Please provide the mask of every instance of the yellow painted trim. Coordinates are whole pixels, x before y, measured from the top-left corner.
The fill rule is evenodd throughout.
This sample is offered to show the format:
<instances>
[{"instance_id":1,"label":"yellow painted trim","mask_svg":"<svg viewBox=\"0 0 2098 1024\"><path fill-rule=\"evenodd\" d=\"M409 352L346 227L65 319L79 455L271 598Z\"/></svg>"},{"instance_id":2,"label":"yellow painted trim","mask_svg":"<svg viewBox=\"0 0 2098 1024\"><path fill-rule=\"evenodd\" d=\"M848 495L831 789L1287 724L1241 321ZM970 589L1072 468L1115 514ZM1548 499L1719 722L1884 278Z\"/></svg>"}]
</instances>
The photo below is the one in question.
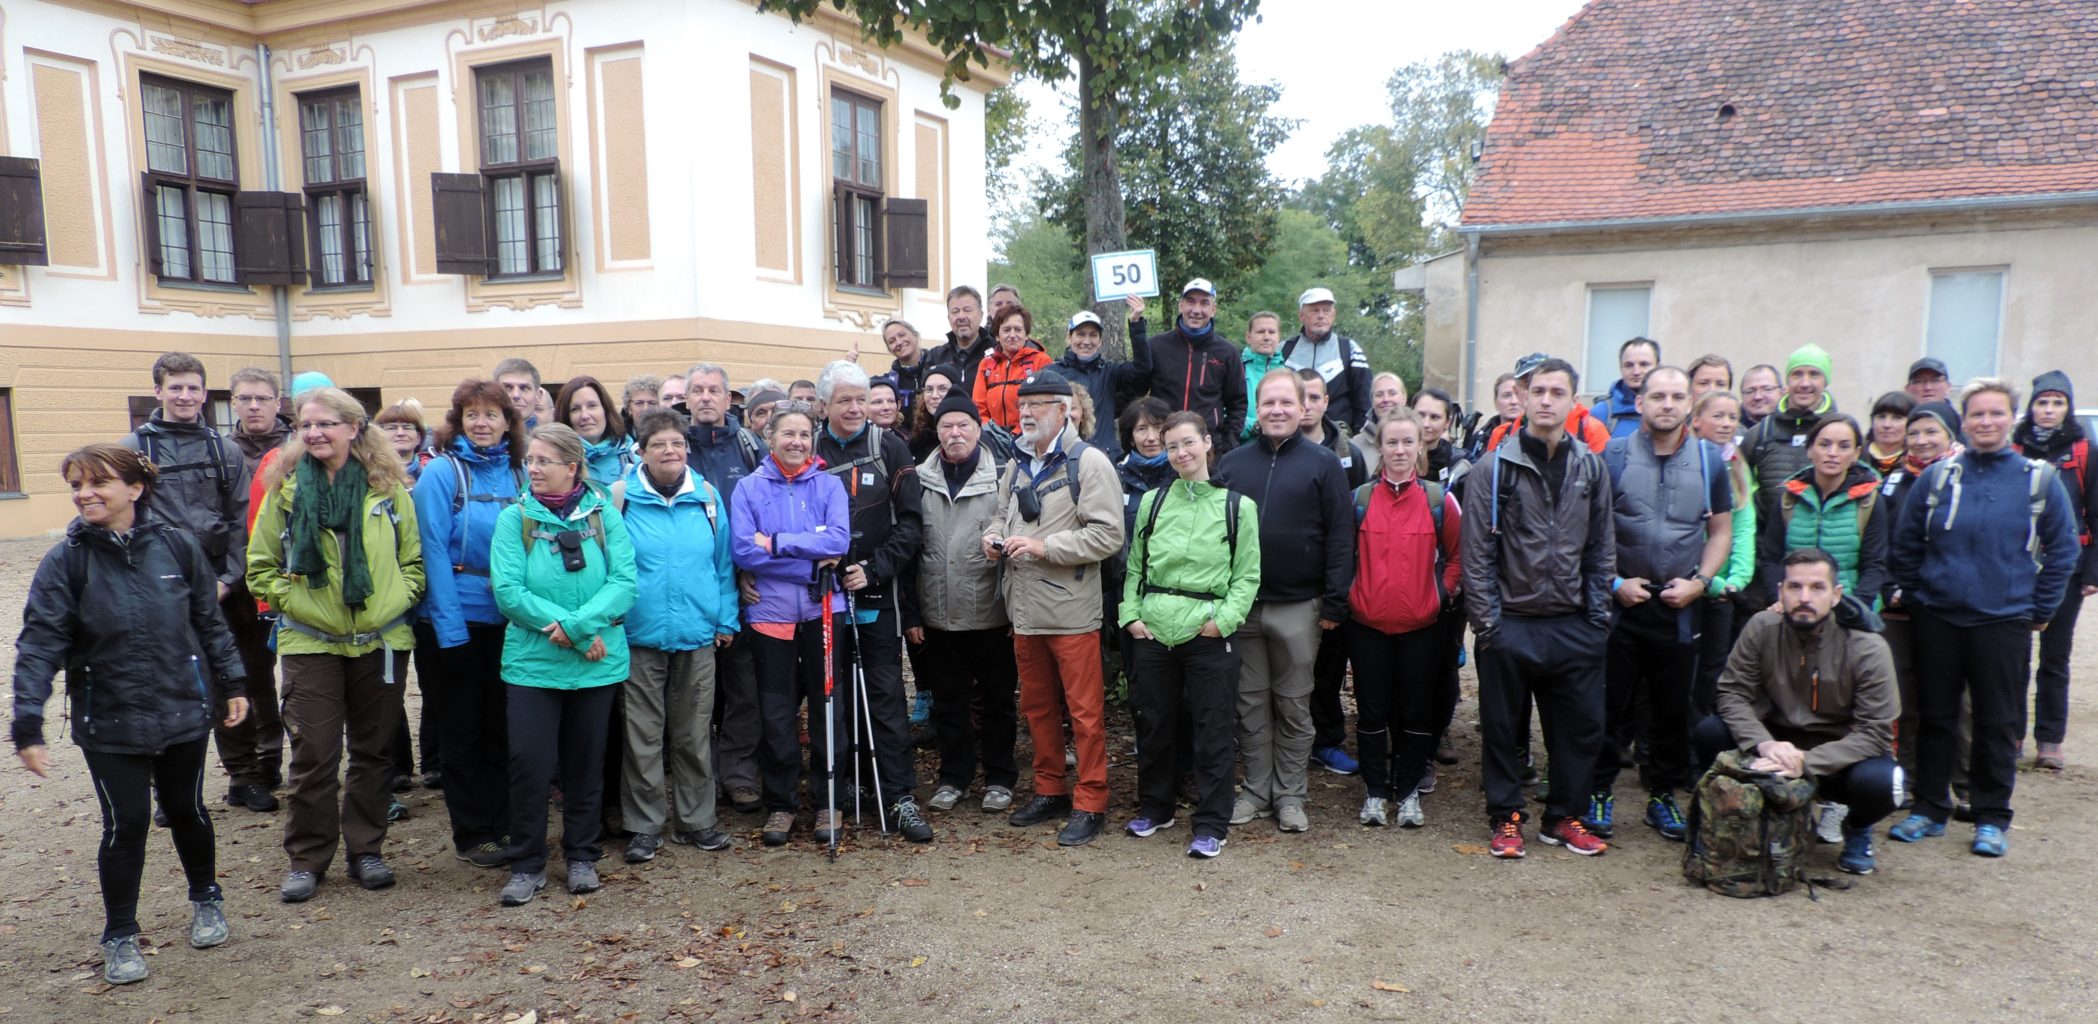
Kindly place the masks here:
<instances>
[{"instance_id":1,"label":"yellow painted trim","mask_svg":"<svg viewBox=\"0 0 2098 1024\"><path fill-rule=\"evenodd\" d=\"M788 189L786 213L790 272L783 275L773 268L756 266L754 275L760 280L799 285L803 283L804 256L801 145L798 69L752 52L749 57L752 64L763 66L760 73L775 72L784 80L783 100L785 115L786 174Z\"/></svg>"},{"instance_id":2,"label":"yellow painted trim","mask_svg":"<svg viewBox=\"0 0 2098 1024\"><path fill-rule=\"evenodd\" d=\"M418 176L410 163L409 131L413 128L407 113L407 94L419 90L429 90L433 107L442 99L439 91L442 87L438 71L428 71L388 78L395 194L393 215L400 244L401 279L404 286L436 284L452 280L449 276L436 274L434 262L434 226L428 217L417 220L411 218L417 208L429 208L434 217L434 205L427 176ZM432 168L442 165L441 127L435 146L440 151L429 155ZM423 241L431 240L431 263L426 266L419 262Z\"/></svg>"}]
</instances>

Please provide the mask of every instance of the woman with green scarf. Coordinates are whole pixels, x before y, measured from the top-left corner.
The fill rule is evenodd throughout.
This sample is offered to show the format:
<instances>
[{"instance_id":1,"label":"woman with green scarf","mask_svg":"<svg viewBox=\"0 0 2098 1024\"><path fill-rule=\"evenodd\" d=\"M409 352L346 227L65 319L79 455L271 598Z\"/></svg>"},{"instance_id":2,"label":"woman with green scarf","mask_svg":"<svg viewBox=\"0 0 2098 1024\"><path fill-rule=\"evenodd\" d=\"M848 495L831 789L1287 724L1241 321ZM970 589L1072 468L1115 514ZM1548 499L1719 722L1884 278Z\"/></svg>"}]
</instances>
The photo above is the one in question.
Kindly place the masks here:
<instances>
[{"instance_id":1,"label":"woman with green scarf","mask_svg":"<svg viewBox=\"0 0 2098 1024\"><path fill-rule=\"evenodd\" d=\"M277 648L283 662L284 722L292 743L284 842L290 868L279 894L285 903L312 898L341 844L346 848L346 875L366 889L386 888L395 881L380 852L386 834L391 742L403 712L402 693L413 636L408 617L425 589L422 549L406 473L384 433L373 425L358 401L336 388L318 388L300 396L293 435L261 479L262 504L251 531L246 579L251 592L278 612ZM337 782L345 744L349 754L348 772Z\"/></svg>"}]
</instances>

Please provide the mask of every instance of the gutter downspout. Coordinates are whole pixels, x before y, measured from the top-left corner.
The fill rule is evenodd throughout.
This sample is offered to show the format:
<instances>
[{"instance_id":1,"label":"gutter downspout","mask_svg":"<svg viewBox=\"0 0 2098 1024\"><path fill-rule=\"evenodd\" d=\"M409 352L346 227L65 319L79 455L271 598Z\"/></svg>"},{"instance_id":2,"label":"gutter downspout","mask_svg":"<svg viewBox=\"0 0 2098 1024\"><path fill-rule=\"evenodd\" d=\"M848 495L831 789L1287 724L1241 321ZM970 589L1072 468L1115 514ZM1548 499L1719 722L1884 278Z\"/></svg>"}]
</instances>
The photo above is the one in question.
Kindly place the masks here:
<instances>
[{"instance_id":1,"label":"gutter downspout","mask_svg":"<svg viewBox=\"0 0 2098 1024\"><path fill-rule=\"evenodd\" d=\"M1479 305L1480 281L1478 263L1482 242L1478 233L1469 231L1465 234L1466 292L1466 315L1464 373L1465 405L1477 410L1476 385L1476 372L1478 348L1478 333L1477 324Z\"/></svg>"},{"instance_id":2,"label":"gutter downspout","mask_svg":"<svg viewBox=\"0 0 2098 1024\"><path fill-rule=\"evenodd\" d=\"M278 145L277 121L271 67L271 52L267 44L257 43L255 48L259 71L260 107L264 142L262 155L265 187L270 192L281 192L283 176ZM288 286L277 285L272 287L280 379L284 394L288 396L292 378L292 360Z\"/></svg>"}]
</instances>

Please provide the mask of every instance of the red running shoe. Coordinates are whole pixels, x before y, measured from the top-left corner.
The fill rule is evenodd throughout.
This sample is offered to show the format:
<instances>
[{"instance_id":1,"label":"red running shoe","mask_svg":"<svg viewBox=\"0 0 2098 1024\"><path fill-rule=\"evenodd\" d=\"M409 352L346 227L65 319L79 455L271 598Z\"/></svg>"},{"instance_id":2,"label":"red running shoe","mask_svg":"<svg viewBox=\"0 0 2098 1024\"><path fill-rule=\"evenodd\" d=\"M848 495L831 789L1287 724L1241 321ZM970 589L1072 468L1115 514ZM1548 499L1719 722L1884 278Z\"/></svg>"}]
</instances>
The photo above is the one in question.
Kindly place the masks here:
<instances>
[{"instance_id":1,"label":"red running shoe","mask_svg":"<svg viewBox=\"0 0 2098 1024\"><path fill-rule=\"evenodd\" d=\"M1540 832L1540 840L1548 844L1562 846L1575 853L1584 856L1593 856L1605 853L1610 848L1608 844L1591 833L1578 817L1570 816Z\"/></svg>"},{"instance_id":2,"label":"red running shoe","mask_svg":"<svg viewBox=\"0 0 2098 1024\"><path fill-rule=\"evenodd\" d=\"M1494 823L1488 851L1493 857L1503 859L1520 859L1526 855L1525 845L1521 827L1522 813L1516 812Z\"/></svg>"}]
</instances>

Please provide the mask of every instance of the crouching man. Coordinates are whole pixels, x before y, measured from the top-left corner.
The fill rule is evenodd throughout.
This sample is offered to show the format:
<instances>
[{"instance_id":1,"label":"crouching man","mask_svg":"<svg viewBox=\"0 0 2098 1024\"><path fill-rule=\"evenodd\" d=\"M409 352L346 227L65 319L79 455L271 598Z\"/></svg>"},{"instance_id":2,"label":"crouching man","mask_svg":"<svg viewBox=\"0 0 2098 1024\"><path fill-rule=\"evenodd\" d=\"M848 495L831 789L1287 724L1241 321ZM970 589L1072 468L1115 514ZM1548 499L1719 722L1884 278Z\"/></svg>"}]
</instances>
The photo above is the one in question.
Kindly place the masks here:
<instances>
[{"instance_id":1,"label":"crouching man","mask_svg":"<svg viewBox=\"0 0 2098 1024\"><path fill-rule=\"evenodd\" d=\"M1838 868L1857 875L1874 871L1873 827L1897 808L1903 786L1902 772L1891 755L1891 727L1900 709L1890 649L1879 635L1879 620L1861 602L1843 593L1832 556L1817 548L1802 548L1783 558L1778 611L1759 612L1747 625L1717 683L1716 711L1694 730L1700 764L1707 765L1725 748L1752 750L1758 757L1753 769L1815 779L1820 799L1849 806Z\"/></svg>"}]
</instances>

